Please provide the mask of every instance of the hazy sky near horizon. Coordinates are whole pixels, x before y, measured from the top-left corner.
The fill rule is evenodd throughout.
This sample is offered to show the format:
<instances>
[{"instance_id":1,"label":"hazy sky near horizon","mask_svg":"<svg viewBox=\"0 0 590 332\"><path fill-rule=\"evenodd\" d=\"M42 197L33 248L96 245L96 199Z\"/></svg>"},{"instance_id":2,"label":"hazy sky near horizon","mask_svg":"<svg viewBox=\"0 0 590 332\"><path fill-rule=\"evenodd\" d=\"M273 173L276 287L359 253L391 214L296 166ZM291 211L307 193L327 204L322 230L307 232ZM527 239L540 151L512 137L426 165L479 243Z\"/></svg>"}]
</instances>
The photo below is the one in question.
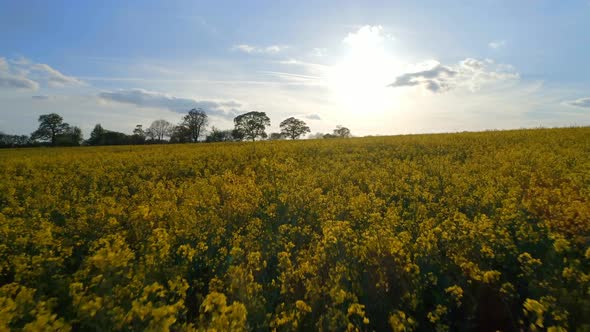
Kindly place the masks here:
<instances>
[{"instance_id":1,"label":"hazy sky near horizon","mask_svg":"<svg viewBox=\"0 0 590 332\"><path fill-rule=\"evenodd\" d=\"M337 125L348 126L355 135L395 134L551 126L590 125L590 1L509 0L457 1L149 1L141 0L65 1L0 0L0 132L26 134L36 129L38 115L53 112L61 114L68 123L82 127L86 138L96 122L108 129L130 133L137 123L147 127L154 120L163 118L177 124L183 113L196 106L206 110L217 128L231 128L234 115L253 110L267 112L276 131L281 120L293 115L306 121L314 132L329 132Z\"/></svg>"}]
</instances>

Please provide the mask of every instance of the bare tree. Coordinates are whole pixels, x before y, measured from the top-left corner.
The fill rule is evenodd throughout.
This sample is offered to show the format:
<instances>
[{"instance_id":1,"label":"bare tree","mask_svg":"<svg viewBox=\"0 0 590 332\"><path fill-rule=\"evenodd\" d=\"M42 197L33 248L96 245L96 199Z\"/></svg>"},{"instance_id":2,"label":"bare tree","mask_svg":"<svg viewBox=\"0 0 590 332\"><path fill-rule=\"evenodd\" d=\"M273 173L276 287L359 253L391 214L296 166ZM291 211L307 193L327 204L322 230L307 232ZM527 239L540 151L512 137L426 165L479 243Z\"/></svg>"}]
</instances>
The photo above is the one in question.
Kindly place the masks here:
<instances>
[{"instance_id":1,"label":"bare tree","mask_svg":"<svg viewBox=\"0 0 590 332\"><path fill-rule=\"evenodd\" d=\"M148 135L151 138L160 142L166 137L170 135L173 125L169 122L163 119L159 119L161 120L157 120L153 121L148 130Z\"/></svg>"},{"instance_id":2,"label":"bare tree","mask_svg":"<svg viewBox=\"0 0 590 332\"><path fill-rule=\"evenodd\" d=\"M199 138L203 133L208 123L208 116L203 110L199 108L200 109L192 109L184 116L180 126L185 127L190 137L190 141L197 142Z\"/></svg>"},{"instance_id":3,"label":"bare tree","mask_svg":"<svg viewBox=\"0 0 590 332\"><path fill-rule=\"evenodd\" d=\"M343 138L347 138L351 137L351 133L349 129L340 125L339 125L334 129L333 134L334 136Z\"/></svg>"}]
</instances>

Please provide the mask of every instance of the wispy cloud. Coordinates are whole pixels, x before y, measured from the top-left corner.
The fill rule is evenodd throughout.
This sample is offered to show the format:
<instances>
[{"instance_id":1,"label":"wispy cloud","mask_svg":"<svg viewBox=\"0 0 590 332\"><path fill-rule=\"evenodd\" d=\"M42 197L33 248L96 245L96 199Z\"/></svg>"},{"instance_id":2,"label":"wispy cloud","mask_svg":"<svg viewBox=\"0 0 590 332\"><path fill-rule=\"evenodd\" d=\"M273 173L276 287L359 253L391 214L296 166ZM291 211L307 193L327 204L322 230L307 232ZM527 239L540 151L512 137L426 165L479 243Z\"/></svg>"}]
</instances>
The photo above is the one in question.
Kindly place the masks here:
<instances>
[{"instance_id":1,"label":"wispy cloud","mask_svg":"<svg viewBox=\"0 0 590 332\"><path fill-rule=\"evenodd\" d=\"M0 58L0 87L6 88L36 90L42 85L50 87L61 87L83 85L82 81L75 77L66 75L46 64L35 63L25 58L20 58L8 61L4 58Z\"/></svg>"},{"instance_id":2,"label":"wispy cloud","mask_svg":"<svg viewBox=\"0 0 590 332\"><path fill-rule=\"evenodd\" d=\"M327 55L327 48L313 48L312 52L311 50L311 55L317 57L323 57Z\"/></svg>"},{"instance_id":3,"label":"wispy cloud","mask_svg":"<svg viewBox=\"0 0 590 332\"><path fill-rule=\"evenodd\" d=\"M219 102L215 101L199 100L188 98L178 97L163 93L141 89L131 89L129 90L122 90L103 92L98 95L102 100L135 105L144 108L153 108L166 109L178 112L185 112L193 108L201 108L211 115L227 118L233 118L239 111L241 104L234 101L227 101Z\"/></svg>"},{"instance_id":4,"label":"wispy cloud","mask_svg":"<svg viewBox=\"0 0 590 332\"><path fill-rule=\"evenodd\" d=\"M32 90L36 90L40 87L38 83L27 78L26 77L13 75L6 73L0 73L0 88L19 89Z\"/></svg>"},{"instance_id":5,"label":"wispy cloud","mask_svg":"<svg viewBox=\"0 0 590 332\"><path fill-rule=\"evenodd\" d=\"M506 46L506 41L504 40L496 40L488 43L488 47L495 50L503 48Z\"/></svg>"},{"instance_id":6,"label":"wispy cloud","mask_svg":"<svg viewBox=\"0 0 590 332\"><path fill-rule=\"evenodd\" d=\"M288 48L288 46L282 45L273 45L262 47L245 44L240 44L238 45L234 45L232 49L238 51L249 54L276 54L281 52Z\"/></svg>"},{"instance_id":7,"label":"wispy cloud","mask_svg":"<svg viewBox=\"0 0 590 332\"><path fill-rule=\"evenodd\" d=\"M280 64L292 67L300 67L298 68L302 73L303 75L312 77L316 78L324 75L331 67L326 65L321 64L303 61L291 58L291 59L279 61Z\"/></svg>"},{"instance_id":8,"label":"wispy cloud","mask_svg":"<svg viewBox=\"0 0 590 332\"><path fill-rule=\"evenodd\" d=\"M317 114L306 114L308 115L304 115L303 117L310 120L321 120L321 117Z\"/></svg>"},{"instance_id":9,"label":"wispy cloud","mask_svg":"<svg viewBox=\"0 0 590 332\"><path fill-rule=\"evenodd\" d=\"M11 69L8 63L5 58L0 58L0 88L14 89L35 90L39 89L39 84L36 82L26 77L25 73L15 71Z\"/></svg>"},{"instance_id":10,"label":"wispy cloud","mask_svg":"<svg viewBox=\"0 0 590 332\"><path fill-rule=\"evenodd\" d=\"M310 81L317 81L321 80L321 77L308 75L298 74L285 72L269 71L262 71L259 73L270 75L284 79L288 80L303 81L309 82Z\"/></svg>"},{"instance_id":11,"label":"wispy cloud","mask_svg":"<svg viewBox=\"0 0 590 332\"><path fill-rule=\"evenodd\" d=\"M81 85L82 81L72 76L68 76L63 74L62 73L46 64L33 64L29 67L31 71L36 74L37 79L44 81L51 87L62 87L70 85Z\"/></svg>"},{"instance_id":12,"label":"wispy cloud","mask_svg":"<svg viewBox=\"0 0 590 332\"><path fill-rule=\"evenodd\" d=\"M590 108L590 97L583 97L585 98L581 98L574 100L566 102L567 105L584 108Z\"/></svg>"}]
</instances>

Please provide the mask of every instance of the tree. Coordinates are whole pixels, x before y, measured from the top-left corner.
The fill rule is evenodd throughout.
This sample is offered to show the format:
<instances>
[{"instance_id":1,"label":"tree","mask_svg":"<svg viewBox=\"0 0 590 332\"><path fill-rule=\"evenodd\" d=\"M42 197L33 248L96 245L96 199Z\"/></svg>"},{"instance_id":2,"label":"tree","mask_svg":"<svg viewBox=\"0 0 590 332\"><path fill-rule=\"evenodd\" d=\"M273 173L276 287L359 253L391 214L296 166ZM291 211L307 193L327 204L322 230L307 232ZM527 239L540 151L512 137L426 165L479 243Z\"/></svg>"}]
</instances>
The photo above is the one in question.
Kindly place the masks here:
<instances>
[{"instance_id":1,"label":"tree","mask_svg":"<svg viewBox=\"0 0 590 332\"><path fill-rule=\"evenodd\" d=\"M25 135L9 135L2 132L0 132L0 147L4 148L7 147L17 147L28 146L32 145L32 143L29 137Z\"/></svg>"},{"instance_id":2,"label":"tree","mask_svg":"<svg viewBox=\"0 0 590 332\"><path fill-rule=\"evenodd\" d=\"M144 143L146 138L146 134L144 130L143 129L142 125L138 124L133 131L133 133L131 139L133 144L142 144Z\"/></svg>"},{"instance_id":3,"label":"tree","mask_svg":"<svg viewBox=\"0 0 590 332\"><path fill-rule=\"evenodd\" d=\"M90 135L90 137L87 141L87 144L92 145L102 145L103 143L101 141L106 131L103 128L100 124L96 124Z\"/></svg>"},{"instance_id":4,"label":"tree","mask_svg":"<svg viewBox=\"0 0 590 332\"><path fill-rule=\"evenodd\" d=\"M206 136L206 142L224 142L233 141L234 137L232 133L232 130L221 130L214 127L212 127L211 130L210 134Z\"/></svg>"},{"instance_id":5,"label":"tree","mask_svg":"<svg viewBox=\"0 0 590 332\"><path fill-rule=\"evenodd\" d=\"M183 143L192 142L192 138L193 138L191 130L188 127L181 125L177 126L173 126L171 130L170 137L170 142L173 143Z\"/></svg>"},{"instance_id":6,"label":"tree","mask_svg":"<svg viewBox=\"0 0 590 332\"><path fill-rule=\"evenodd\" d=\"M234 118L234 122L236 134L236 136L255 141L256 137L265 138L267 137L265 130L267 126L270 126L270 120L267 115L263 112L252 111L238 116Z\"/></svg>"},{"instance_id":7,"label":"tree","mask_svg":"<svg viewBox=\"0 0 590 332\"><path fill-rule=\"evenodd\" d=\"M244 140L245 136L244 132L238 129L234 129L232 130L231 131L231 136L234 141L240 141Z\"/></svg>"},{"instance_id":8,"label":"tree","mask_svg":"<svg viewBox=\"0 0 590 332\"><path fill-rule=\"evenodd\" d=\"M297 119L293 117L290 117L280 123L281 133L285 136L293 140L298 138L301 136L311 132L310 128L308 127L304 121Z\"/></svg>"},{"instance_id":9,"label":"tree","mask_svg":"<svg viewBox=\"0 0 590 332\"><path fill-rule=\"evenodd\" d=\"M124 133L112 131L106 131L104 135L103 134L102 143L104 145L123 145L130 144L132 140L132 138Z\"/></svg>"},{"instance_id":10,"label":"tree","mask_svg":"<svg viewBox=\"0 0 590 332\"><path fill-rule=\"evenodd\" d=\"M161 120L156 120L151 124L149 129L148 130L148 136L149 136L154 140L161 142L165 137L170 135L172 127L173 127L171 123L163 119L159 119Z\"/></svg>"},{"instance_id":11,"label":"tree","mask_svg":"<svg viewBox=\"0 0 590 332\"><path fill-rule=\"evenodd\" d=\"M132 137L127 135L123 133L107 130L103 128L100 124L97 124L93 130L91 134L89 139L87 140L87 144L92 145L121 145L128 144L132 141Z\"/></svg>"},{"instance_id":12,"label":"tree","mask_svg":"<svg viewBox=\"0 0 590 332\"><path fill-rule=\"evenodd\" d=\"M64 132L59 134L55 136L55 140L54 145L59 146L79 146L82 141L83 141L83 137L82 132L80 128L75 126L69 126Z\"/></svg>"},{"instance_id":13,"label":"tree","mask_svg":"<svg viewBox=\"0 0 590 332\"><path fill-rule=\"evenodd\" d=\"M188 129L190 140L192 142L197 142L199 138L203 133L208 123L208 116L203 110L199 108L190 110L183 118L181 125L182 126Z\"/></svg>"},{"instance_id":14,"label":"tree","mask_svg":"<svg viewBox=\"0 0 590 332\"><path fill-rule=\"evenodd\" d=\"M345 127L339 125L334 129L333 134L334 136L342 138L347 138L351 137L351 133L349 129Z\"/></svg>"},{"instance_id":15,"label":"tree","mask_svg":"<svg viewBox=\"0 0 590 332\"><path fill-rule=\"evenodd\" d=\"M69 124L63 122L63 118L59 115L55 113L45 114L40 116L38 120L39 124L39 128L31 134L31 139L36 140L38 139L51 142L51 145L56 145L56 140L57 136L66 132L69 128Z\"/></svg>"},{"instance_id":16,"label":"tree","mask_svg":"<svg viewBox=\"0 0 590 332\"><path fill-rule=\"evenodd\" d=\"M155 141L156 140L156 136L155 131L150 128L149 128L145 130L146 139L151 142Z\"/></svg>"},{"instance_id":17,"label":"tree","mask_svg":"<svg viewBox=\"0 0 590 332\"><path fill-rule=\"evenodd\" d=\"M269 136L269 140L280 140L285 138L285 135L281 133L271 133Z\"/></svg>"}]
</instances>

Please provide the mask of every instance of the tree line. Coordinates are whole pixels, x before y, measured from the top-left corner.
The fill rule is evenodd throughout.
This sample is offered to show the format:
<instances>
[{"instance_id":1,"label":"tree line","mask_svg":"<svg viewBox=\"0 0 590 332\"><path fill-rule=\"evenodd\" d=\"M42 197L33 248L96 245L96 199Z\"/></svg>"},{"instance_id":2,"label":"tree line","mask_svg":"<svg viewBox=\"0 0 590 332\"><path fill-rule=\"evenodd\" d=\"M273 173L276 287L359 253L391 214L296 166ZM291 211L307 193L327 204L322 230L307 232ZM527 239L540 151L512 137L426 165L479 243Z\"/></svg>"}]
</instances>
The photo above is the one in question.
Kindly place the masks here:
<instances>
[{"instance_id":1,"label":"tree line","mask_svg":"<svg viewBox=\"0 0 590 332\"><path fill-rule=\"evenodd\" d=\"M30 135L10 135L0 132L0 147L54 146L105 145L126 145L147 144L213 142L272 140L288 139L295 140L311 133L309 126L302 120L292 117L287 118L280 123L280 132L267 134L266 130L270 125L270 119L265 112L252 111L236 116L233 121L234 129L220 129L213 126L209 129L209 117L203 109L197 108L189 111L184 115L179 123L175 125L165 119L159 119L152 122L150 126L144 129L143 125L139 124L135 127L131 135L103 128L101 124L96 124L88 139L84 140L82 130L65 122L61 115L54 113L41 115L38 120L40 126ZM347 127L337 126L331 134L316 133L309 138L346 138L351 137L351 132Z\"/></svg>"}]
</instances>

